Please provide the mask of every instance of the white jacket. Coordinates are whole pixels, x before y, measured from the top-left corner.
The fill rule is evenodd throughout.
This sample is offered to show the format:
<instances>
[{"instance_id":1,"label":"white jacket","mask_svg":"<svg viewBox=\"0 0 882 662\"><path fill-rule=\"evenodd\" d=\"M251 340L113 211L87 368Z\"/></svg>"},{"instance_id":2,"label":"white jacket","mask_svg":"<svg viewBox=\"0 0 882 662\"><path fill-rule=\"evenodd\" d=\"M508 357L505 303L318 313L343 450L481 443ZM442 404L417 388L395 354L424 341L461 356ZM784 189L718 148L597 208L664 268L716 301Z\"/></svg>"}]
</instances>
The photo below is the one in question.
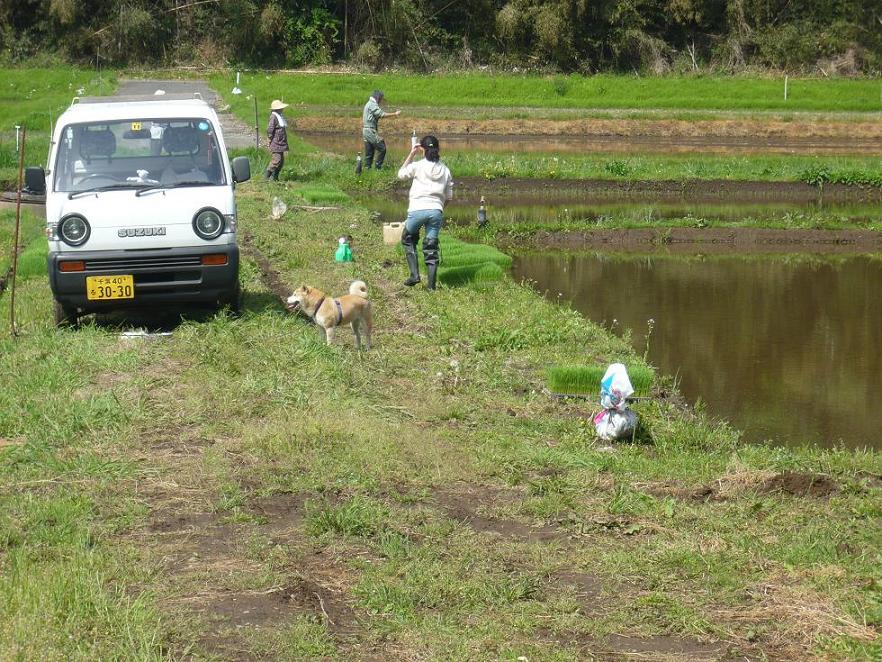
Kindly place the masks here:
<instances>
[{"instance_id":1,"label":"white jacket","mask_svg":"<svg viewBox=\"0 0 882 662\"><path fill-rule=\"evenodd\" d=\"M441 161L433 162L424 159L400 167L398 174L399 180L413 180L410 190L408 212L431 209L435 209L443 211L445 202L453 198L453 180L449 169Z\"/></svg>"}]
</instances>

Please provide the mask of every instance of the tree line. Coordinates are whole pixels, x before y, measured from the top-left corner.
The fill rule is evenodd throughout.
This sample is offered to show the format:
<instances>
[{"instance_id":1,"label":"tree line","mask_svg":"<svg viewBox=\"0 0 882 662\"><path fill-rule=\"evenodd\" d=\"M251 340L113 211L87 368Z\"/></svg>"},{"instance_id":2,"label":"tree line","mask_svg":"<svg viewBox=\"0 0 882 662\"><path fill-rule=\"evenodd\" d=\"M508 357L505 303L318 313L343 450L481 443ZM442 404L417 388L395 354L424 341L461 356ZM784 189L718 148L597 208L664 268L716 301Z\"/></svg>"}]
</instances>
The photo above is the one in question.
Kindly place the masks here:
<instances>
[{"instance_id":1,"label":"tree line","mask_svg":"<svg viewBox=\"0 0 882 662\"><path fill-rule=\"evenodd\" d=\"M94 66L196 64L239 64L258 67L290 67L346 62L373 69L399 65L418 71L486 66L570 72L627 71L652 72L721 70L735 72L754 67L820 74L876 74L882 69L882 4L877 0L13 0L0 3L0 58L10 64L57 58Z\"/></svg>"}]
</instances>

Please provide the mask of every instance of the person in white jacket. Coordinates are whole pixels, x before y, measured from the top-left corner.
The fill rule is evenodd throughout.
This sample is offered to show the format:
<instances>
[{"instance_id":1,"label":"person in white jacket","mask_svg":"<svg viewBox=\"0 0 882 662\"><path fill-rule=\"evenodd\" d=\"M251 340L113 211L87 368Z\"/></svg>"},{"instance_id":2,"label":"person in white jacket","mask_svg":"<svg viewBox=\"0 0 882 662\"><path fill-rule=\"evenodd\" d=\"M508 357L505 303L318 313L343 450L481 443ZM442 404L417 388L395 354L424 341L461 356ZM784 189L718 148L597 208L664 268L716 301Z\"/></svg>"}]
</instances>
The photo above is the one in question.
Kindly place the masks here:
<instances>
[{"instance_id":1,"label":"person in white jacket","mask_svg":"<svg viewBox=\"0 0 882 662\"><path fill-rule=\"evenodd\" d=\"M441 160L438 139L432 135L426 135L412 149L397 174L400 180L412 180L409 196L409 205L401 240L410 272L409 278L403 283L407 286L412 286L420 282L419 266L416 248L421 227L427 227L423 243L423 255L427 270L427 289L435 290L437 267L440 260L439 233L443 224L443 212L445 203L453 197L453 182L451 172ZM420 152L425 157L420 160L413 160Z\"/></svg>"}]
</instances>

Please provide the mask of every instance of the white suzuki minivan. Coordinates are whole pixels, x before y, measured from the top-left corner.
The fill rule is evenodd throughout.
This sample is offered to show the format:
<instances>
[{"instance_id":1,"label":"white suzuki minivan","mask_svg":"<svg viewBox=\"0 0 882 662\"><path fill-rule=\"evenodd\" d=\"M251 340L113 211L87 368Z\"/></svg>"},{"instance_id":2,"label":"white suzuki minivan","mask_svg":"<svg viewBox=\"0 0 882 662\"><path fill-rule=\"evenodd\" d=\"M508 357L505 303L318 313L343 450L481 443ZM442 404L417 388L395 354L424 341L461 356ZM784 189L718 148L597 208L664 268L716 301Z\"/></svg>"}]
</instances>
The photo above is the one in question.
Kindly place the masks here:
<instances>
[{"instance_id":1,"label":"white suzuki minivan","mask_svg":"<svg viewBox=\"0 0 882 662\"><path fill-rule=\"evenodd\" d=\"M49 239L48 274L55 301L55 320L58 325L74 323L80 315L117 309L201 305L238 309L240 294L238 275L239 251L236 240L235 184L250 179L250 166L247 157L236 157L230 164L216 112L200 98L153 97L76 100L59 118L52 140L47 172L29 168L29 188L45 186L47 229Z\"/></svg>"}]
</instances>

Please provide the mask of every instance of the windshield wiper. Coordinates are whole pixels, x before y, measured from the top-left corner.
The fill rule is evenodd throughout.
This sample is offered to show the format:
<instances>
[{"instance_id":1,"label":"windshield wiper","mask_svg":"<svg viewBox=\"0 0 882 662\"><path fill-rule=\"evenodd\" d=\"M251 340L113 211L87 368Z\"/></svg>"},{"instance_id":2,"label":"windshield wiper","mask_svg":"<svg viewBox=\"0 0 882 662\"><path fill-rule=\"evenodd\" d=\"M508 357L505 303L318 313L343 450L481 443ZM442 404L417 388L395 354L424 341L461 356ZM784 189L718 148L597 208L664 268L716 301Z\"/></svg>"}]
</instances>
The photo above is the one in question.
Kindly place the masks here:
<instances>
[{"instance_id":1,"label":"windshield wiper","mask_svg":"<svg viewBox=\"0 0 882 662\"><path fill-rule=\"evenodd\" d=\"M141 189L149 185L134 183L121 183L117 184L107 185L76 191L69 192L68 198L69 200L83 195L113 190L136 189Z\"/></svg>"},{"instance_id":2,"label":"windshield wiper","mask_svg":"<svg viewBox=\"0 0 882 662\"><path fill-rule=\"evenodd\" d=\"M184 181L177 181L173 183L165 184L148 185L138 190L135 195L139 196L149 191L164 189L171 189L180 187L199 186L216 186L216 183L203 180L188 180Z\"/></svg>"}]
</instances>

